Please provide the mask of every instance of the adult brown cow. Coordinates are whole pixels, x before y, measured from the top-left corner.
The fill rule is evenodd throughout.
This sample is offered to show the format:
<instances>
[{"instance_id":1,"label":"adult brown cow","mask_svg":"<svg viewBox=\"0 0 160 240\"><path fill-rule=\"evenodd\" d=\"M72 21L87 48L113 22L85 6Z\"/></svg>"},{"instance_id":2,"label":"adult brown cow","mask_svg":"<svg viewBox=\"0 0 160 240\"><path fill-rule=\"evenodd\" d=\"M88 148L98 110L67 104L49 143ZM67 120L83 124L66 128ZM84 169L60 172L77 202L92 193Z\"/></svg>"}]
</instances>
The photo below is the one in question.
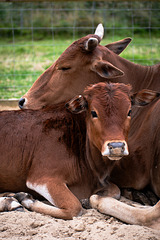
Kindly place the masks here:
<instances>
[{"instance_id":1,"label":"adult brown cow","mask_svg":"<svg viewBox=\"0 0 160 240\"><path fill-rule=\"evenodd\" d=\"M24 193L17 194L17 199L26 207L31 210L50 215L57 218L70 219L80 214L82 210L81 205L78 199L90 197L93 194L103 189L107 191L114 190L114 185L107 181L111 170L116 162L111 160L118 160L128 154L127 137L129 128L131 103L130 98L130 86L122 84L116 84L100 83L89 87L85 90L83 95L76 97L67 103L66 106L72 113L65 109L64 104L59 104L40 110L12 111L4 111L0 113L0 150L1 154L0 173L0 188L1 192L8 191L18 192L23 191L29 192L30 190L41 195L49 201L52 206L34 200ZM147 209L132 208L126 205L122 206L124 210L122 218L119 213L119 219L125 220L125 213L127 222L152 226L154 222L160 220L160 203ZM138 105L147 104L157 98L157 93L148 90L144 90L132 96L132 103ZM0 198L0 210L7 210L8 198ZM9 204L9 209L19 207L18 203L14 201ZM133 211L135 215L130 220L129 217ZM116 205L118 207L120 203L117 200ZM144 213L145 219L141 218ZM117 210L115 215L121 211ZM113 201L111 197L110 201Z\"/></svg>"},{"instance_id":2,"label":"adult brown cow","mask_svg":"<svg viewBox=\"0 0 160 240\"><path fill-rule=\"evenodd\" d=\"M38 80L33 85L26 95L21 99L20 104L21 108L40 108L51 105L56 102L60 102L69 98L78 93L82 92L84 87L90 83L108 80L116 82L130 83L133 87L133 91L137 91L143 88L160 91L160 82L159 78L160 72L160 64L153 66L142 66L131 62L118 56L129 43L132 39L128 38L105 46L98 45L103 36L103 26L100 24L97 28L95 34L84 37L72 44L48 70L40 76ZM158 102L144 108L136 109L138 108L132 110L132 118L131 129L128 140L130 149L130 156L127 157L127 161L120 160L119 167L115 168L112 175L113 181L120 187L124 187L133 188L139 190L145 188L149 183L158 197L160 197L160 186L159 181L160 166L159 121L159 111L158 113L159 100ZM139 167L137 171L137 166Z\"/></svg>"},{"instance_id":3,"label":"adult brown cow","mask_svg":"<svg viewBox=\"0 0 160 240\"><path fill-rule=\"evenodd\" d=\"M103 37L104 30L102 24L99 24L94 34L86 36L71 44L62 54L56 62L41 75L26 94L22 98L19 103L20 108L25 109L36 109L40 108L68 100L75 96L77 94L81 94L86 86L92 83L103 81L113 80L115 82L122 82L126 84L131 84L134 92L136 92L144 88L160 91L160 83L159 79L160 69L160 64L153 66L142 66L131 62L119 56L119 55L126 47L130 43L131 39L127 38L120 41L109 44L105 46L99 45L100 42Z\"/></svg>"}]
</instances>

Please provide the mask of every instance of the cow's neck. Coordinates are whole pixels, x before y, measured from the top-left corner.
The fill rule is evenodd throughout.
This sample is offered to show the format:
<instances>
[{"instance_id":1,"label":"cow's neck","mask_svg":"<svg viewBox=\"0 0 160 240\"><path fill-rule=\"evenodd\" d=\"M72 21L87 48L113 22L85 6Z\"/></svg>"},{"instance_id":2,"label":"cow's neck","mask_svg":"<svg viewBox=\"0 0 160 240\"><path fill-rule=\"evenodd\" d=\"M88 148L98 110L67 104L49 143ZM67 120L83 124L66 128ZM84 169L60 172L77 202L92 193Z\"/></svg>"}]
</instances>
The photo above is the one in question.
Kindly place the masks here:
<instances>
[{"instance_id":1,"label":"cow's neck","mask_svg":"<svg viewBox=\"0 0 160 240\"><path fill-rule=\"evenodd\" d=\"M118 78L118 82L120 81L126 84L131 84L133 88L134 93L135 92L145 88L145 89L160 90L160 77L159 79L160 71L160 64L155 65L151 66L144 66L137 64L131 62L119 56L117 56L119 60L117 66L119 68L125 73L124 77Z\"/></svg>"},{"instance_id":2,"label":"cow's neck","mask_svg":"<svg viewBox=\"0 0 160 240\"><path fill-rule=\"evenodd\" d=\"M111 161L108 159L103 160L102 156L99 150L89 141L88 136L86 138L86 151L87 159L89 163L90 167L92 171L98 179L101 185L101 186L106 184L106 179L108 179L110 175L110 173L114 165L113 161Z\"/></svg>"}]
</instances>

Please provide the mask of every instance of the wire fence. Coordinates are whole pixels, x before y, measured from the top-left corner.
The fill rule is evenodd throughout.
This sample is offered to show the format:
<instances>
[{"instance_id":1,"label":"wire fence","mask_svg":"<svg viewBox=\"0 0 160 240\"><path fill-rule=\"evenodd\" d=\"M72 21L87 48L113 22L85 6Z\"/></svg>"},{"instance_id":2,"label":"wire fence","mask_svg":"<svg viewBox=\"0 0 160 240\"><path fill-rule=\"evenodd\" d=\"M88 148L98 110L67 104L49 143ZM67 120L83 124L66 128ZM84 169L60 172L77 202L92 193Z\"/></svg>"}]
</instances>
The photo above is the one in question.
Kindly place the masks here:
<instances>
[{"instance_id":1,"label":"wire fence","mask_svg":"<svg viewBox=\"0 0 160 240\"><path fill-rule=\"evenodd\" d=\"M125 2L117 1L103 1L101 2L93 1L87 2L42 2L36 3L32 2L28 3L0 3L0 99L14 98L18 98L29 89L38 76L55 61L66 48L76 39L87 34L94 33L96 27L99 22L103 23L105 31L105 39L101 42L104 44L130 36L133 40L131 44L122 55L129 60L137 63L151 65L159 62L160 30L160 1L132 1Z\"/></svg>"}]
</instances>

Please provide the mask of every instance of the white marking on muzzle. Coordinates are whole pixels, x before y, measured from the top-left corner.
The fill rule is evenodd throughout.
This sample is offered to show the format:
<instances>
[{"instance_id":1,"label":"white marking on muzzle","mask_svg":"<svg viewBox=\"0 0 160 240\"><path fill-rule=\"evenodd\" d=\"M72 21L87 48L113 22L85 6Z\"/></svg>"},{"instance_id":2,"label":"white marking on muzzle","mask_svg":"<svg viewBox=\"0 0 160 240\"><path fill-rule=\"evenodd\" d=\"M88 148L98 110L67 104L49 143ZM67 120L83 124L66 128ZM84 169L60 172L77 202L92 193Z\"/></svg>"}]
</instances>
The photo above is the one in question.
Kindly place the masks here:
<instances>
[{"instance_id":1,"label":"white marking on muzzle","mask_svg":"<svg viewBox=\"0 0 160 240\"><path fill-rule=\"evenodd\" d=\"M23 108L25 109L28 102L27 98L25 98L25 103L24 101Z\"/></svg>"}]
</instances>

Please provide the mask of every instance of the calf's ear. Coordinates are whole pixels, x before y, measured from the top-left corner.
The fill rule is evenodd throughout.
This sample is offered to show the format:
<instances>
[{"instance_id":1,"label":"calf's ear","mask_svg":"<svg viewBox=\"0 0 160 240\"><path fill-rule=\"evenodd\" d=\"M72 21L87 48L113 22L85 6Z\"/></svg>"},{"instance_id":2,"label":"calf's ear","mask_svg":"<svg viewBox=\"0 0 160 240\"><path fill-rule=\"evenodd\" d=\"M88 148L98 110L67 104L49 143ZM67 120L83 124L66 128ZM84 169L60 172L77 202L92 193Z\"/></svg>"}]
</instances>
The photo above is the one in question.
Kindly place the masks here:
<instances>
[{"instance_id":1,"label":"calf's ear","mask_svg":"<svg viewBox=\"0 0 160 240\"><path fill-rule=\"evenodd\" d=\"M82 112L86 110L88 106L87 100L81 95L79 95L75 97L68 102L65 104L67 105L65 105L68 110L73 113L77 114Z\"/></svg>"},{"instance_id":2,"label":"calf's ear","mask_svg":"<svg viewBox=\"0 0 160 240\"><path fill-rule=\"evenodd\" d=\"M146 105L150 103L155 99L158 97L160 97L160 93L158 93L158 92L147 89L144 89L132 95L131 98L132 105L135 105L142 106Z\"/></svg>"},{"instance_id":3,"label":"calf's ear","mask_svg":"<svg viewBox=\"0 0 160 240\"><path fill-rule=\"evenodd\" d=\"M95 72L99 75L104 78L110 79L123 76L124 74L125 73L107 61L95 61L92 65L91 70Z\"/></svg>"},{"instance_id":4,"label":"calf's ear","mask_svg":"<svg viewBox=\"0 0 160 240\"><path fill-rule=\"evenodd\" d=\"M105 45L105 47L106 47L110 50L117 54L118 55L125 49L132 40L131 38L125 38L125 39L118 41Z\"/></svg>"}]
</instances>

